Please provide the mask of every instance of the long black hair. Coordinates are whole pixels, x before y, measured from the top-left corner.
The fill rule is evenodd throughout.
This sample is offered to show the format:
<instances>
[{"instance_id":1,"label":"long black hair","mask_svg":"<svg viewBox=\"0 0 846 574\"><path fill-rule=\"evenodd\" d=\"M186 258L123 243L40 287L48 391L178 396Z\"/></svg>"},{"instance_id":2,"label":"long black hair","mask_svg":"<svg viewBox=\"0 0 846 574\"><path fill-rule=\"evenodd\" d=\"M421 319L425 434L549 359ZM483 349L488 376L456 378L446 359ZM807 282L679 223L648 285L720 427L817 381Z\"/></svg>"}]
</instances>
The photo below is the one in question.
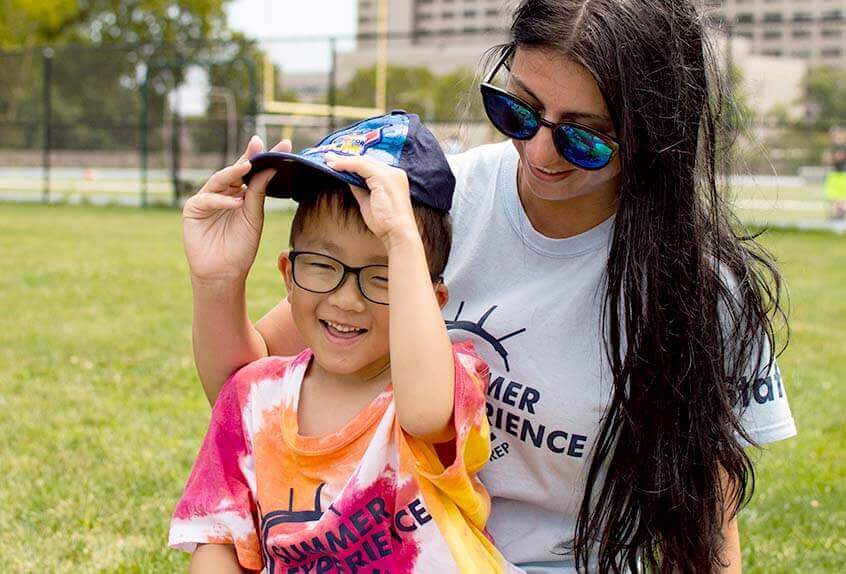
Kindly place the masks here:
<instances>
[{"instance_id":1,"label":"long black hair","mask_svg":"<svg viewBox=\"0 0 846 574\"><path fill-rule=\"evenodd\" d=\"M578 569L604 572L639 571L704 573L720 568L723 546L722 527L752 495L755 474L741 441L751 441L741 426L738 402L745 380L757 376L748 366L771 363L775 317L784 318L779 301L780 277L769 255L749 236L740 236L722 193L731 138L730 99L702 15L692 0L523 0L516 10L511 30L513 45L555 49L593 73L612 116L619 139L622 177L613 237L609 253L603 319L607 357L613 377L613 394L593 450L573 543Z\"/></svg>"}]
</instances>

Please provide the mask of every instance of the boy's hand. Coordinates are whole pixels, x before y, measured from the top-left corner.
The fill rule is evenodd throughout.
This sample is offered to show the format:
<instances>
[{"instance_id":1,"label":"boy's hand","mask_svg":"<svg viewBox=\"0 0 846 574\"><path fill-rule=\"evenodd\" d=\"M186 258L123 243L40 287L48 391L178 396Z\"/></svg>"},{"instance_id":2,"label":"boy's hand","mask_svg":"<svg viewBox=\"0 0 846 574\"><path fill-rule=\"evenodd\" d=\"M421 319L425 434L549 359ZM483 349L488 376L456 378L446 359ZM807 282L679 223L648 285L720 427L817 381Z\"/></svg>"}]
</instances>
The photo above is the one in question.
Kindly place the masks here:
<instances>
[{"instance_id":1,"label":"boy's hand","mask_svg":"<svg viewBox=\"0 0 846 574\"><path fill-rule=\"evenodd\" d=\"M365 179L370 191L354 186L350 186L360 206L362 216L369 229L389 248L392 241L411 231L416 234L417 228L410 197L408 178L403 170L385 164L363 156L345 156L329 153L325 158L328 166L337 171L345 171L355 173Z\"/></svg>"},{"instance_id":2,"label":"boy's hand","mask_svg":"<svg viewBox=\"0 0 846 574\"><path fill-rule=\"evenodd\" d=\"M204 281L231 280L245 280L256 255L263 225L265 192L267 184L274 175L274 170L266 170L250 180L249 186L243 184L242 178L250 169L249 158L263 150L263 142L256 136L252 136L243 155L233 164L213 174L198 192L187 201L183 209L183 234L184 246L192 279ZM291 142L286 140L275 145L273 151L291 151Z\"/></svg>"}]
</instances>

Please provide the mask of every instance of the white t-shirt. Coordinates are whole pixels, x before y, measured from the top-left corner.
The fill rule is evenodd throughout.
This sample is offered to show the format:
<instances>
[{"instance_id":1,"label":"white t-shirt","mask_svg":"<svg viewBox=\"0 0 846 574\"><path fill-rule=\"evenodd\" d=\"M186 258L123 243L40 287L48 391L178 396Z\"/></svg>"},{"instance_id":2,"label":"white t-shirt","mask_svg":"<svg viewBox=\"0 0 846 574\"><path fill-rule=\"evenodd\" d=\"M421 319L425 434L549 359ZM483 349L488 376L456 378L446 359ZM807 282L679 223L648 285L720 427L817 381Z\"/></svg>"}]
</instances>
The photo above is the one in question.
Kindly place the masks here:
<instances>
[{"instance_id":1,"label":"white t-shirt","mask_svg":"<svg viewBox=\"0 0 846 574\"><path fill-rule=\"evenodd\" d=\"M590 459L589 455L610 397L612 382L600 330L606 262L614 222L612 217L587 232L567 239L551 239L534 230L520 203L516 186L517 154L510 142L478 147L449 159L458 181L453 206L453 248L444 278L451 294L444 311L451 337L458 341L469 337L491 369L487 411L492 433L492 457L480 476L492 496L493 510L488 527L500 551L531 574L574 572L572 556L564 555L564 544L571 540ZM745 429L756 442L765 443L791 437L796 431L777 367L770 376L748 387Z\"/></svg>"}]
</instances>

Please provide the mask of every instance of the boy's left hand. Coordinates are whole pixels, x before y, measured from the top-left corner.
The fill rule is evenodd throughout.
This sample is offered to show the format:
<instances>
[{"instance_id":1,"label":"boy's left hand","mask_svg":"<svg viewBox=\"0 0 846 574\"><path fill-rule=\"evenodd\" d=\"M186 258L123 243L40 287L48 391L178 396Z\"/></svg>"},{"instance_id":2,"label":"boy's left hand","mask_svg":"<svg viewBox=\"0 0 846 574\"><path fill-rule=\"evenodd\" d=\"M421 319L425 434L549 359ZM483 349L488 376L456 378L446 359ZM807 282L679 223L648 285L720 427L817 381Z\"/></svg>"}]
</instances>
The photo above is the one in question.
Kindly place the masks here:
<instances>
[{"instance_id":1,"label":"boy's left hand","mask_svg":"<svg viewBox=\"0 0 846 574\"><path fill-rule=\"evenodd\" d=\"M369 229L389 247L393 241L410 231L417 233L417 227L411 204L408 179L404 171L369 158L358 156L344 156L330 153L326 155L326 162L329 167L337 171L345 171L354 173L365 179L369 190L354 186L350 186L360 206L362 216Z\"/></svg>"}]
</instances>

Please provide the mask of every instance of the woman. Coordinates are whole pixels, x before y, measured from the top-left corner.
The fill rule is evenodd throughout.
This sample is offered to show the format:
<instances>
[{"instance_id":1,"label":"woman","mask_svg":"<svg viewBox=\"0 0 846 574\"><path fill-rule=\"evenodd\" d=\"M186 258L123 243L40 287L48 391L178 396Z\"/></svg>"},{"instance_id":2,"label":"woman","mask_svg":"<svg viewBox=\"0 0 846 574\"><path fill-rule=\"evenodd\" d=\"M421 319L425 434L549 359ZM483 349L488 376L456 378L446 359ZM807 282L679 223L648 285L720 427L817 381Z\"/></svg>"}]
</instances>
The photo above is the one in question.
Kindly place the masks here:
<instances>
[{"instance_id":1,"label":"woman","mask_svg":"<svg viewBox=\"0 0 846 574\"><path fill-rule=\"evenodd\" d=\"M730 228L716 185L722 100L699 16L692 3L680 0L523 0L514 15L511 44L494 50L494 62L481 89L491 122L512 141L478 148L455 157L454 249L445 275L451 298L444 315L455 338L472 337L492 369L488 411L494 451L482 477L494 500L489 529L506 557L531 572L648 570L666 572L740 571L740 547L734 515L751 493L754 472L743 446L786 438L796 433L773 355L772 315L778 313L778 273L752 242L738 239ZM244 201L202 192L186 212L186 242L195 290L195 359L211 401L225 377L240 365L266 353L291 354L300 349L285 301L252 328L245 313L244 284L261 228L261 189L266 177L230 195L246 195ZM222 252L238 273L213 266ZM259 151L254 141L246 154Z\"/></svg>"}]
</instances>

